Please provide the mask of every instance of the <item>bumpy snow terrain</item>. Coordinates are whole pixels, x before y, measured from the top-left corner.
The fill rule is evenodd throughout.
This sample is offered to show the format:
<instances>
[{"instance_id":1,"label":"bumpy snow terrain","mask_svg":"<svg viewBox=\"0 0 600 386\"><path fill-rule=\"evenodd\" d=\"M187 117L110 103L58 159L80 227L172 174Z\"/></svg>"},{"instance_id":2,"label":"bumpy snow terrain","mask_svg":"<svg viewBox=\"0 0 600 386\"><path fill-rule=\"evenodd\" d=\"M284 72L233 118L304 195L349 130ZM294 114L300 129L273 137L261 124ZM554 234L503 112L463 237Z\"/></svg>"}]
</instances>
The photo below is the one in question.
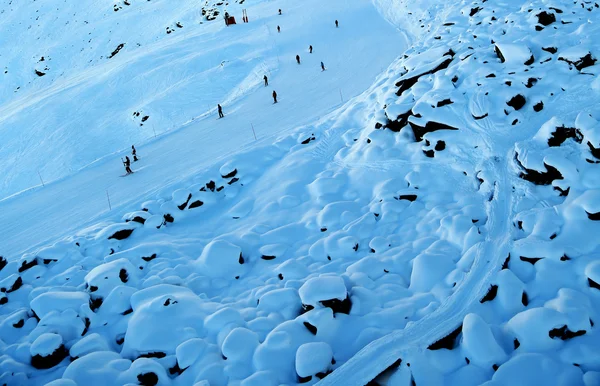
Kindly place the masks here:
<instances>
[{"instance_id":1,"label":"bumpy snow terrain","mask_svg":"<svg viewBox=\"0 0 600 386\"><path fill-rule=\"evenodd\" d=\"M0 204L0 384L101 385L420 385L600 385L598 317L600 308L600 172L600 102L598 5L592 2L540 1L526 3L399 1L247 1L242 4L177 4L165 1L102 4L90 1L49 10L36 2L4 5L0 18L2 29L28 46L14 44L0 56L10 90L3 86L0 109L2 170L6 171ZM141 160L132 164L135 173L122 179L119 159L134 142ZM42 44L34 33L37 5L41 17L50 16ZM239 24L225 28L219 14L229 10ZM215 103L222 103L226 118L216 121ZM53 182L29 189L44 174ZM241 24L242 8L247 8L251 23ZM81 43L84 33L103 42ZM270 103L274 88L280 96L277 106Z\"/></svg>"}]
</instances>

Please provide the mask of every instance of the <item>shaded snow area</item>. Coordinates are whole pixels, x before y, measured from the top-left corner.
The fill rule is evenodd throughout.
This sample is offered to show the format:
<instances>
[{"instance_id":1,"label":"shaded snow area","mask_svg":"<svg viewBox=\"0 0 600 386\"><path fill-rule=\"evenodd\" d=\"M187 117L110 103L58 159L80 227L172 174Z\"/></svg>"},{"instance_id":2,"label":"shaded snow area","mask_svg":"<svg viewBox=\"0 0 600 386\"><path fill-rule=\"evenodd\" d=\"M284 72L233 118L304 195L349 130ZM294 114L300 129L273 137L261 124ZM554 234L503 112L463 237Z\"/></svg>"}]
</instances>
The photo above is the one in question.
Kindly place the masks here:
<instances>
[{"instance_id":1,"label":"shaded snow area","mask_svg":"<svg viewBox=\"0 0 600 386\"><path fill-rule=\"evenodd\" d=\"M240 38L230 26L231 41L203 50L197 47L226 28L209 23L196 4L193 12L197 30L181 40L152 41L155 61L175 47L188 44L201 72L207 50L239 46L237 71L228 71L222 94L207 96L212 106L226 96L225 118L215 123L214 112L178 122L171 116L181 103L192 106L191 91L171 94L172 111L159 102L147 121L134 123L143 133L152 119L177 123L177 129L139 147L142 158L133 176L112 179L112 187L128 196L107 212L90 193L106 195L100 177L121 172L105 159L71 176L56 169L59 180L2 201L5 254L0 260L0 384L15 385L296 385L600 385L600 314L600 122L600 102L598 5L594 3L535 0L530 3L461 2L441 5L426 1L305 2L284 1L237 5L269 16L259 22L266 37L286 14L299 35L301 25L330 25L314 29L340 58L317 79L302 66L318 67L320 60L303 53L301 67L293 61L298 39L270 44L263 54L252 34ZM37 92L0 106L7 153L22 157L28 142L15 146L5 129L7 121L35 135L77 143L78 118L67 119L69 128L55 138L29 121L48 102L64 107L77 103L112 84L115 99L139 86L120 87L121 76L135 78L126 45L114 58L129 58L115 65L95 64L84 76L29 86ZM270 79L296 91L295 100L281 92L280 104L263 106L272 89L261 86L263 69L248 73L266 60L276 74ZM237 138L262 108L279 109L263 120L264 138L250 145ZM81 166L129 144L97 123L93 129L114 143L98 145L97 154L85 154ZM345 81L355 83L350 101L335 105L318 86L340 89ZM171 68L150 82L155 87L167 72L178 87L192 87ZM60 140L48 146L34 162L62 162L52 154ZM345 43L333 43L330 34L356 27L363 39L343 31ZM165 2L132 3L112 12L125 14L129 7L164 7ZM44 208L17 222L20 209L30 204ZM7 195L27 186L8 180L3 189ZM405 31L413 45L406 49L406 39L383 18ZM105 106L110 120L125 112ZM28 168L1 164L18 175ZM159 100L155 88L145 97ZM208 93L218 82L207 83Z\"/></svg>"}]
</instances>

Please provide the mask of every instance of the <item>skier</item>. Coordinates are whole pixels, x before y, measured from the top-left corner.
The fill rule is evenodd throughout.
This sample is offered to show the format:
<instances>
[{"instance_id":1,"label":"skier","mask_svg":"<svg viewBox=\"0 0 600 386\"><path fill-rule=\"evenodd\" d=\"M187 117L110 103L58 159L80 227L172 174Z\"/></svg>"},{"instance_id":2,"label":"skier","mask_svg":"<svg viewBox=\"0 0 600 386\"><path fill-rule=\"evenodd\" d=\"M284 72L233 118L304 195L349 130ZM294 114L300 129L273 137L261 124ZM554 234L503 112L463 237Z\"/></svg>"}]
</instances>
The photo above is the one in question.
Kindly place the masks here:
<instances>
[{"instance_id":1,"label":"skier","mask_svg":"<svg viewBox=\"0 0 600 386\"><path fill-rule=\"evenodd\" d=\"M301 63L300 60L300 56L298 55L296 55L296 60L298 65L299 64Z\"/></svg>"},{"instance_id":2,"label":"skier","mask_svg":"<svg viewBox=\"0 0 600 386\"><path fill-rule=\"evenodd\" d=\"M133 144L132 147L132 152L133 160L134 162L138 161L137 154L137 152Z\"/></svg>"},{"instance_id":3,"label":"skier","mask_svg":"<svg viewBox=\"0 0 600 386\"><path fill-rule=\"evenodd\" d=\"M264 80L264 85L265 87L268 86L268 78L265 74L263 78Z\"/></svg>"},{"instance_id":4,"label":"skier","mask_svg":"<svg viewBox=\"0 0 600 386\"><path fill-rule=\"evenodd\" d=\"M126 170L126 174L132 174L133 172L130 167L131 162L128 156L126 156L124 161L123 162L124 165Z\"/></svg>"},{"instance_id":5,"label":"skier","mask_svg":"<svg viewBox=\"0 0 600 386\"><path fill-rule=\"evenodd\" d=\"M221 105L219 103L218 106L218 110L219 118L223 118L224 116Z\"/></svg>"},{"instance_id":6,"label":"skier","mask_svg":"<svg viewBox=\"0 0 600 386\"><path fill-rule=\"evenodd\" d=\"M311 53L312 55L313 48L311 44L309 47L309 53Z\"/></svg>"},{"instance_id":7,"label":"skier","mask_svg":"<svg viewBox=\"0 0 600 386\"><path fill-rule=\"evenodd\" d=\"M280 8L278 11L280 16L281 14L282 16L282 11Z\"/></svg>"},{"instance_id":8,"label":"skier","mask_svg":"<svg viewBox=\"0 0 600 386\"><path fill-rule=\"evenodd\" d=\"M280 26L277 26L277 30L279 34L280 32Z\"/></svg>"},{"instance_id":9,"label":"skier","mask_svg":"<svg viewBox=\"0 0 600 386\"><path fill-rule=\"evenodd\" d=\"M321 60L321 65L322 71L325 71L325 67L323 62Z\"/></svg>"},{"instance_id":10,"label":"skier","mask_svg":"<svg viewBox=\"0 0 600 386\"><path fill-rule=\"evenodd\" d=\"M337 29L339 26L338 20L335 20L335 25Z\"/></svg>"},{"instance_id":11,"label":"skier","mask_svg":"<svg viewBox=\"0 0 600 386\"><path fill-rule=\"evenodd\" d=\"M277 94L275 90L274 90L272 94L274 100L274 104L278 103L277 102Z\"/></svg>"}]
</instances>

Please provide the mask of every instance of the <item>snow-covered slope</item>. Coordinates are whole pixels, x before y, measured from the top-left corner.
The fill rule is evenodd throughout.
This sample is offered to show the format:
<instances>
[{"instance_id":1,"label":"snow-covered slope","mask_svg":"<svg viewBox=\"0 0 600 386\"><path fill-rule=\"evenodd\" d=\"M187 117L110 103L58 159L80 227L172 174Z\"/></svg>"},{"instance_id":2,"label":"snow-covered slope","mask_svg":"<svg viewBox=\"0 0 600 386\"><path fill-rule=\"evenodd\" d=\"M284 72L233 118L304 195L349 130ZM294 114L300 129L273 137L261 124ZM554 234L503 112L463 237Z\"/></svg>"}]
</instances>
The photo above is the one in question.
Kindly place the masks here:
<instances>
[{"instance_id":1,"label":"snow-covered slope","mask_svg":"<svg viewBox=\"0 0 600 386\"><path fill-rule=\"evenodd\" d=\"M600 276L596 225L600 218L597 193L599 83L595 62L598 9L594 4L538 1L531 4L396 2L381 0L370 2L296 4L286 1L258 3L256 14L288 17L294 40L273 44L270 64L285 50L274 77L282 102L263 108L271 90L260 87L262 73L228 84L253 84L230 100L224 121L203 116L141 147L136 175L112 179L119 166L106 159L69 177L0 202L6 259L0 260L0 346L0 381L10 384L100 384L249 385L309 384L362 385L517 384L596 385L599 379L597 317ZM308 57L299 68L293 61L298 36L326 23L301 42L343 34L327 47L343 57L316 80L307 83L321 59ZM327 98L343 85L360 94L340 107ZM258 142L248 145L239 132L261 119ZM378 16L377 12L406 31L415 44L406 51L404 38ZM108 214L103 208L108 186L115 206ZM381 65L394 61L373 83ZM260 43L249 41L247 51L254 53ZM69 192L73 199L54 202ZM330 25L339 18L340 29Z\"/></svg>"}]
</instances>

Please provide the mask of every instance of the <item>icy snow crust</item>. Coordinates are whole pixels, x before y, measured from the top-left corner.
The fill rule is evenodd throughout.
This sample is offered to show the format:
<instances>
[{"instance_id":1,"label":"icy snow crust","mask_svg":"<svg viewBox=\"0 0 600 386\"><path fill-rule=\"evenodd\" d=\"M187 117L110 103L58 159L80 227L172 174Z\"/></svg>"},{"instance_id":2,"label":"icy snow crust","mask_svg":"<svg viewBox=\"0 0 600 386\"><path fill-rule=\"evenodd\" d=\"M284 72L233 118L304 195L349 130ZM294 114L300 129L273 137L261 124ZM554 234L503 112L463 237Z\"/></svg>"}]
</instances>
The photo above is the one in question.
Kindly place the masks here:
<instances>
[{"instance_id":1,"label":"icy snow crust","mask_svg":"<svg viewBox=\"0 0 600 386\"><path fill-rule=\"evenodd\" d=\"M600 358L596 322L600 308L600 269L597 236L600 232L600 193L597 108L600 85L594 60L600 53L595 22L599 11L595 4L535 1L530 5L478 3L434 4L375 1L381 12L392 21L405 23L415 42L368 90L326 117L270 142L247 148L202 171L140 199L137 204L36 251L0 260L0 348L0 384L120 385L129 384L193 385L366 384L371 381L387 385L596 385L600 377ZM46 371L32 367L33 355L63 354ZM414 15L401 10L414 7Z\"/></svg>"}]
</instances>

